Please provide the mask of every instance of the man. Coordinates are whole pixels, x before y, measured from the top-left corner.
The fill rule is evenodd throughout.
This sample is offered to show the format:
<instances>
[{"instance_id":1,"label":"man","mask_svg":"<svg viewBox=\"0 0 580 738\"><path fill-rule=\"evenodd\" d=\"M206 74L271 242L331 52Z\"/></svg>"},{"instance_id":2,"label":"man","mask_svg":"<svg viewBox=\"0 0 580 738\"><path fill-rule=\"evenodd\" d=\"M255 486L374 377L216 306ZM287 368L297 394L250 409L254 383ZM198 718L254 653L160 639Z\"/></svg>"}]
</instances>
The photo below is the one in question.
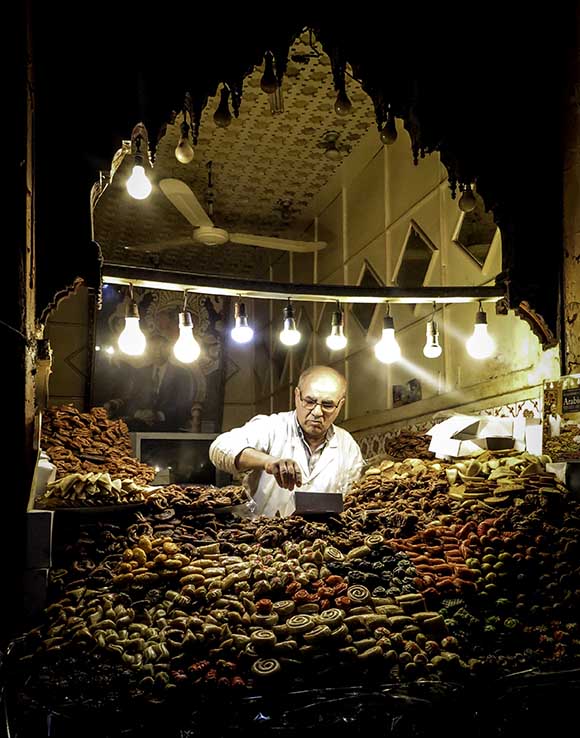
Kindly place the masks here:
<instances>
[{"instance_id":1,"label":"man","mask_svg":"<svg viewBox=\"0 0 580 738\"><path fill-rule=\"evenodd\" d=\"M167 338L159 333L148 338L147 351L150 358L150 364L133 370L122 398L111 400L104 405L110 413L124 417L130 429L143 431L152 430L177 431L181 429L187 429L191 423L191 414L194 396L194 384L191 369L184 366L179 366L170 362L171 345Z\"/></svg>"},{"instance_id":2,"label":"man","mask_svg":"<svg viewBox=\"0 0 580 738\"><path fill-rule=\"evenodd\" d=\"M333 425L345 400L346 379L332 368L314 365L302 373L295 389L295 411L278 413L270 416L258 415L243 426L222 434L210 446L210 458L216 467L232 474L248 471L247 484L257 506L256 513L273 516L277 513L285 517L294 511L293 488L305 486L307 491L342 492L359 474L364 462L359 447L348 432Z\"/></svg>"}]
</instances>

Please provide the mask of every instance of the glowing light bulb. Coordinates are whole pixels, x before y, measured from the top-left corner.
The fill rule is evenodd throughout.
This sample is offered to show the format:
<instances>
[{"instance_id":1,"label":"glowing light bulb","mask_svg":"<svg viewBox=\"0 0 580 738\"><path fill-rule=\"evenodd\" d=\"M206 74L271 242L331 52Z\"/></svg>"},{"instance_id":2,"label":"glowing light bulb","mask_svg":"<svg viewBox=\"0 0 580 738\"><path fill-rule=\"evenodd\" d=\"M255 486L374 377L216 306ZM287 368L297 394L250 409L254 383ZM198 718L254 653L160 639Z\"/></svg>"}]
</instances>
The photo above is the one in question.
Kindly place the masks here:
<instances>
[{"instance_id":1,"label":"glowing light bulb","mask_svg":"<svg viewBox=\"0 0 580 738\"><path fill-rule=\"evenodd\" d=\"M141 330L138 310L137 305L134 300L131 300L127 308L125 319L125 326L118 339L118 345L120 350L124 353L131 356L138 356L144 353L146 346L146 338ZM114 352L107 349L107 353L114 353Z\"/></svg>"},{"instance_id":2,"label":"glowing light bulb","mask_svg":"<svg viewBox=\"0 0 580 738\"><path fill-rule=\"evenodd\" d=\"M423 353L426 358L436 358L440 356L442 352L442 348L439 342L439 334L437 324L434 320L427 323L426 334L426 342L423 348Z\"/></svg>"},{"instance_id":3,"label":"glowing light bulb","mask_svg":"<svg viewBox=\"0 0 580 738\"><path fill-rule=\"evenodd\" d=\"M200 356L201 350L199 344L193 336L193 328L191 314L187 311L179 313L179 336L173 348L173 352L178 361L185 363L192 363Z\"/></svg>"},{"instance_id":4,"label":"glowing light bulb","mask_svg":"<svg viewBox=\"0 0 580 738\"><path fill-rule=\"evenodd\" d=\"M234 310L235 318L235 323L234 327L231 331L231 337L238 343L246 343L252 340L254 333L253 329L249 325L245 305L243 302L235 304Z\"/></svg>"},{"instance_id":5,"label":"glowing light bulb","mask_svg":"<svg viewBox=\"0 0 580 738\"><path fill-rule=\"evenodd\" d=\"M352 104L346 93L345 89L343 87L338 93L335 101L334 108L337 115L342 116L346 116L350 114L352 110Z\"/></svg>"},{"instance_id":6,"label":"glowing light bulb","mask_svg":"<svg viewBox=\"0 0 580 738\"><path fill-rule=\"evenodd\" d=\"M299 343L301 336L300 332L297 329L292 305L289 300L288 304L284 309L284 316L283 329L279 335L280 341L287 346L293 346Z\"/></svg>"},{"instance_id":7,"label":"glowing light bulb","mask_svg":"<svg viewBox=\"0 0 580 738\"><path fill-rule=\"evenodd\" d=\"M326 343L329 349L334 350L341 350L345 348L347 344L347 339L343 332L343 326L333 326L331 330L331 334L326 338Z\"/></svg>"},{"instance_id":8,"label":"glowing light bulb","mask_svg":"<svg viewBox=\"0 0 580 738\"><path fill-rule=\"evenodd\" d=\"M107 354L112 355L114 355L115 351L115 350L113 346L108 346L105 350Z\"/></svg>"},{"instance_id":9,"label":"glowing light bulb","mask_svg":"<svg viewBox=\"0 0 580 738\"><path fill-rule=\"evenodd\" d=\"M180 137L174 152L177 161L183 164L189 164L194 158L194 150L189 141L189 126L184 120L180 127Z\"/></svg>"},{"instance_id":10,"label":"glowing light bulb","mask_svg":"<svg viewBox=\"0 0 580 738\"><path fill-rule=\"evenodd\" d=\"M334 351L337 350L341 350L345 348L347 344L347 339L344 334L343 319L343 312L340 310L334 312L332 316L331 331L330 335L327 336L326 343L329 349Z\"/></svg>"},{"instance_id":11,"label":"glowing light bulb","mask_svg":"<svg viewBox=\"0 0 580 738\"><path fill-rule=\"evenodd\" d=\"M126 186L128 193L135 199L142 200L147 198L150 194L152 190L152 186L150 181L146 175L144 168L141 164L135 163L131 175L127 181Z\"/></svg>"},{"instance_id":12,"label":"glowing light bulb","mask_svg":"<svg viewBox=\"0 0 580 738\"><path fill-rule=\"evenodd\" d=\"M401 356L401 350L395 336L394 323L392 316L386 315L384 319L382 336L379 342L374 347L376 358L383 363L389 364L398 361Z\"/></svg>"},{"instance_id":13,"label":"glowing light bulb","mask_svg":"<svg viewBox=\"0 0 580 738\"><path fill-rule=\"evenodd\" d=\"M480 309L477 313L473 333L466 343L466 349L471 357L479 360L487 358L491 356L495 349L495 342L492 337L488 334L488 330L486 314L481 308L480 303Z\"/></svg>"},{"instance_id":14,"label":"glowing light bulb","mask_svg":"<svg viewBox=\"0 0 580 738\"><path fill-rule=\"evenodd\" d=\"M295 320L292 318L284 321L284 329L280 332L279 337L283 344L289 346L293 346L299 343L301 336L300 332L296 329Z\"/></svg>"}]
</instances>

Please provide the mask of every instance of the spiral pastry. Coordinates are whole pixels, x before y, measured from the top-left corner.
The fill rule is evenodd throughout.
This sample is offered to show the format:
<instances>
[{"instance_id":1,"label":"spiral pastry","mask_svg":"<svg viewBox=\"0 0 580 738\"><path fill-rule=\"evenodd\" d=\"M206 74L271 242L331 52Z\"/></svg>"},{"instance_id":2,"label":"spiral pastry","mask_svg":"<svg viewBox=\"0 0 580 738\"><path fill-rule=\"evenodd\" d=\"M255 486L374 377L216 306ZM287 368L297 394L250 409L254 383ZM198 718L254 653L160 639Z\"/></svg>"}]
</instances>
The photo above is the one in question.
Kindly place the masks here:
<instances>
[{"instance_id":1,"label":"spiral pastry","mask_svg":"<svg viewBox=\"0 0 580 738\"><path fill-rule=\"evenodd\" d=\"M281 667L278 660L271 658L263 658L255 661L252 666L251 669L254 674L259 677L266 677L271 676L279 672Z\"/></svg>"},{"instance_id":2,"label":"spiral pastry","mask_svg":"<svg viewBox=\"0 0 580 738\"><path fill-rule=\"evenodd\" d=\"M254 657L254 658L259 656L252 642L249 642L245 647L244 652L247 656Z\"/></svg>"},{"instance_id":3,"label":"spiral pastry","mask_svg":"<svg viewBox=\"0 0 580 738\"><path fill-rule=\"evenodd\" d=\"M307 644L312 644L327 638L331 635L331 630L326 624L320 624L303 635L304 639Z\"/></svg>"},{"instance_id":4,"label":"spiral pastry","mask_svg":"<svg viewBox=\"0 0 580 738\"><path fill-rule=\"evenodd\" d=\"M327 546L324 551L324 560L329 561L339 562L344 561L345 557L343 553L340 550L333 546Z\"/></svg>"},{"instance_id":5,"label":"spiral pastry","mask_svg":"<svg viewBox=\"0 0 580 738\"><path fill-rule=\"evenodd\" d=\"M268 651L273 648L277 641L275 634L271 631L263 629L259 629L250 634L250 639L255 651L258 653L262 653Z\"/></svg>"},{"instance_id":6,"label":"spiral pastry","mask_svg":"<svg viewBox=\"0 0 580 738\"><path fill-rule=\"evenodd\" d=\"M332 629L336 628L342 623L344 615L343 611L338 608L331 608L324 611L320 614L319 619L323 624L328 625Z\"/></svg>"},{"instance_id":7,"label":"spiral pastry","mask_svg":"<svg viewBox=\"0 0 580 738\"><path fill-rule=\"evenodd\" d=\"M382 534L378 533L374 533L368 536L363 540L365 545L370 548L374 548L381 545L384 541Z\"/></svg>"},{"instance_id":8,"label":"spiral pastry","mask_svg":"<svg viewBox=\"0 0 580 738\"><path fill-rule=\"evenodd\" d=\"M347 626L345 623L341 623L336 629L331 632L331 636L333 639L340 640L345 638L349 635L349 631Z\"/></svg>"},{"instance_id":9,"label":"spiral pastry","mask_svg":"<svg viewBox=\"0 0 580 738\"><path fill-rule=\"evenodd\" d=\"M291 634L298 634L305 633L313 629L317 625L314 619L311 615L305 614L299 614L289 618L286 623L288 630Z\"/></svg>"},{"instance_id":10,"label":"spiral pastry","mask_svg":"<svg viewBox=\"0 0 580 738\"><path fill-rule=\"evenodd\" d=\"M354 584L349 587L347 591L347 595L350 599L351 603L355 605L362 604L370 600L371 596L370 592L368 588L362 585L358 584Z\"/></svg>"},{"instance_id":11,"label":"spiral pastry","mask_svg":"<svg viewBox=\"0 0 580 738\"><path fill-rule=\"evenodd\" d=\"M259 613L255 613L251 615L251 620L252 624L264 628L270 628L274 626L278 623L279 617L275 611L266 615L260 615Z\"/></svg>"},{"instance_id":12,"label":"spiral pastry","mask_svg":"<svg viewBox=\"0 0 580 738\"><path fill-rule=\"evenodd\" d=\"M283 600L273 604L273 610L281 617L288 617L294 612L295 608L295 604L293 600Z\"/></svg>"}]
</instances>

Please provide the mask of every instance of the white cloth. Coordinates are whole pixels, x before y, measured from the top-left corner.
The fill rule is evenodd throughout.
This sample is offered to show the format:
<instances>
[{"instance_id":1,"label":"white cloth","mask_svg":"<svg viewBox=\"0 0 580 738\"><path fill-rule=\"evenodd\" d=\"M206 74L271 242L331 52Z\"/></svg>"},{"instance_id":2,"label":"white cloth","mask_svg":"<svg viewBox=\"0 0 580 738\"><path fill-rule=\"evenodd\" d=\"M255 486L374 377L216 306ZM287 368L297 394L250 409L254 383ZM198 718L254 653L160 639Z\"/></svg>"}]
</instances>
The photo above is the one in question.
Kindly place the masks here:
<instances>
[{"instance_id":1,"label":"white cloth","mask_svg":"<svg viewBox=\"0 0 580 738\"><path fill-rule=\"evenodd\" d=\"M332 425L333 432L313 469L309 471L307 455L298 432L295 411L269 415L257 415L240 428L235 428L220 435L211 445L209 454L212 462L215 466L231 474L236 474L235 459L244 448L253 448L277 458L291 458L299 464L302 474L302 487L311 492L335 492L344 494L351 482L358 478L364 462L360 449L350 434L342 429ZM274 516L278 512L283 516L291 515L295 508L293 492L279 487L274 476L254 469L246 475L245 483L257 506L256 515Z\"/></svg>"}]
</instances>

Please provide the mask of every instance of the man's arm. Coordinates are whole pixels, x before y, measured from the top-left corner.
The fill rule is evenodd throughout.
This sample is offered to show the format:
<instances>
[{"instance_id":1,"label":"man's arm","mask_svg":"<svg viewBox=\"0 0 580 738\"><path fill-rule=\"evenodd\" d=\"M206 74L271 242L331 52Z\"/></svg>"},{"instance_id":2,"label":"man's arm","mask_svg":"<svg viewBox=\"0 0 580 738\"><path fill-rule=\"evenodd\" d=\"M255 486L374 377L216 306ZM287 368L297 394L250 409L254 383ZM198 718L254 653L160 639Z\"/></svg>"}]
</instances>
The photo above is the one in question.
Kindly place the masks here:
<instances>
[{"instance_id":1,"label":"man's arm","mask_svg":"<svg viewBox=\"0 0 580 738\"><path fill-rule=\"evenodd\" d=\"M240 428L235 428L219 436L212 444L210 448L210 459L216 467L232 474L238 471L247 471L254 470L263 471L274 476L279 486L290 490L302 484L302 477L299 465L292 459L272 456L269 452L272 446L273 437L276 431L275 423L270 416L258 415Z\"/></svg>"},{"instance_id":2,"label":"man's arm","mask_svg":"<svg viewBox=\"0 0 580 738\"><path fill-rule=\"evenodd\" d=\"M268 453L270 446L270 437L268 416L257 416L244 425L221 434L211 444L209 454L211 462L218 468L230 474L234 474L242 469L236 465L237 458L248 446L264 453Z\"/></svg>"}]
</instances>

